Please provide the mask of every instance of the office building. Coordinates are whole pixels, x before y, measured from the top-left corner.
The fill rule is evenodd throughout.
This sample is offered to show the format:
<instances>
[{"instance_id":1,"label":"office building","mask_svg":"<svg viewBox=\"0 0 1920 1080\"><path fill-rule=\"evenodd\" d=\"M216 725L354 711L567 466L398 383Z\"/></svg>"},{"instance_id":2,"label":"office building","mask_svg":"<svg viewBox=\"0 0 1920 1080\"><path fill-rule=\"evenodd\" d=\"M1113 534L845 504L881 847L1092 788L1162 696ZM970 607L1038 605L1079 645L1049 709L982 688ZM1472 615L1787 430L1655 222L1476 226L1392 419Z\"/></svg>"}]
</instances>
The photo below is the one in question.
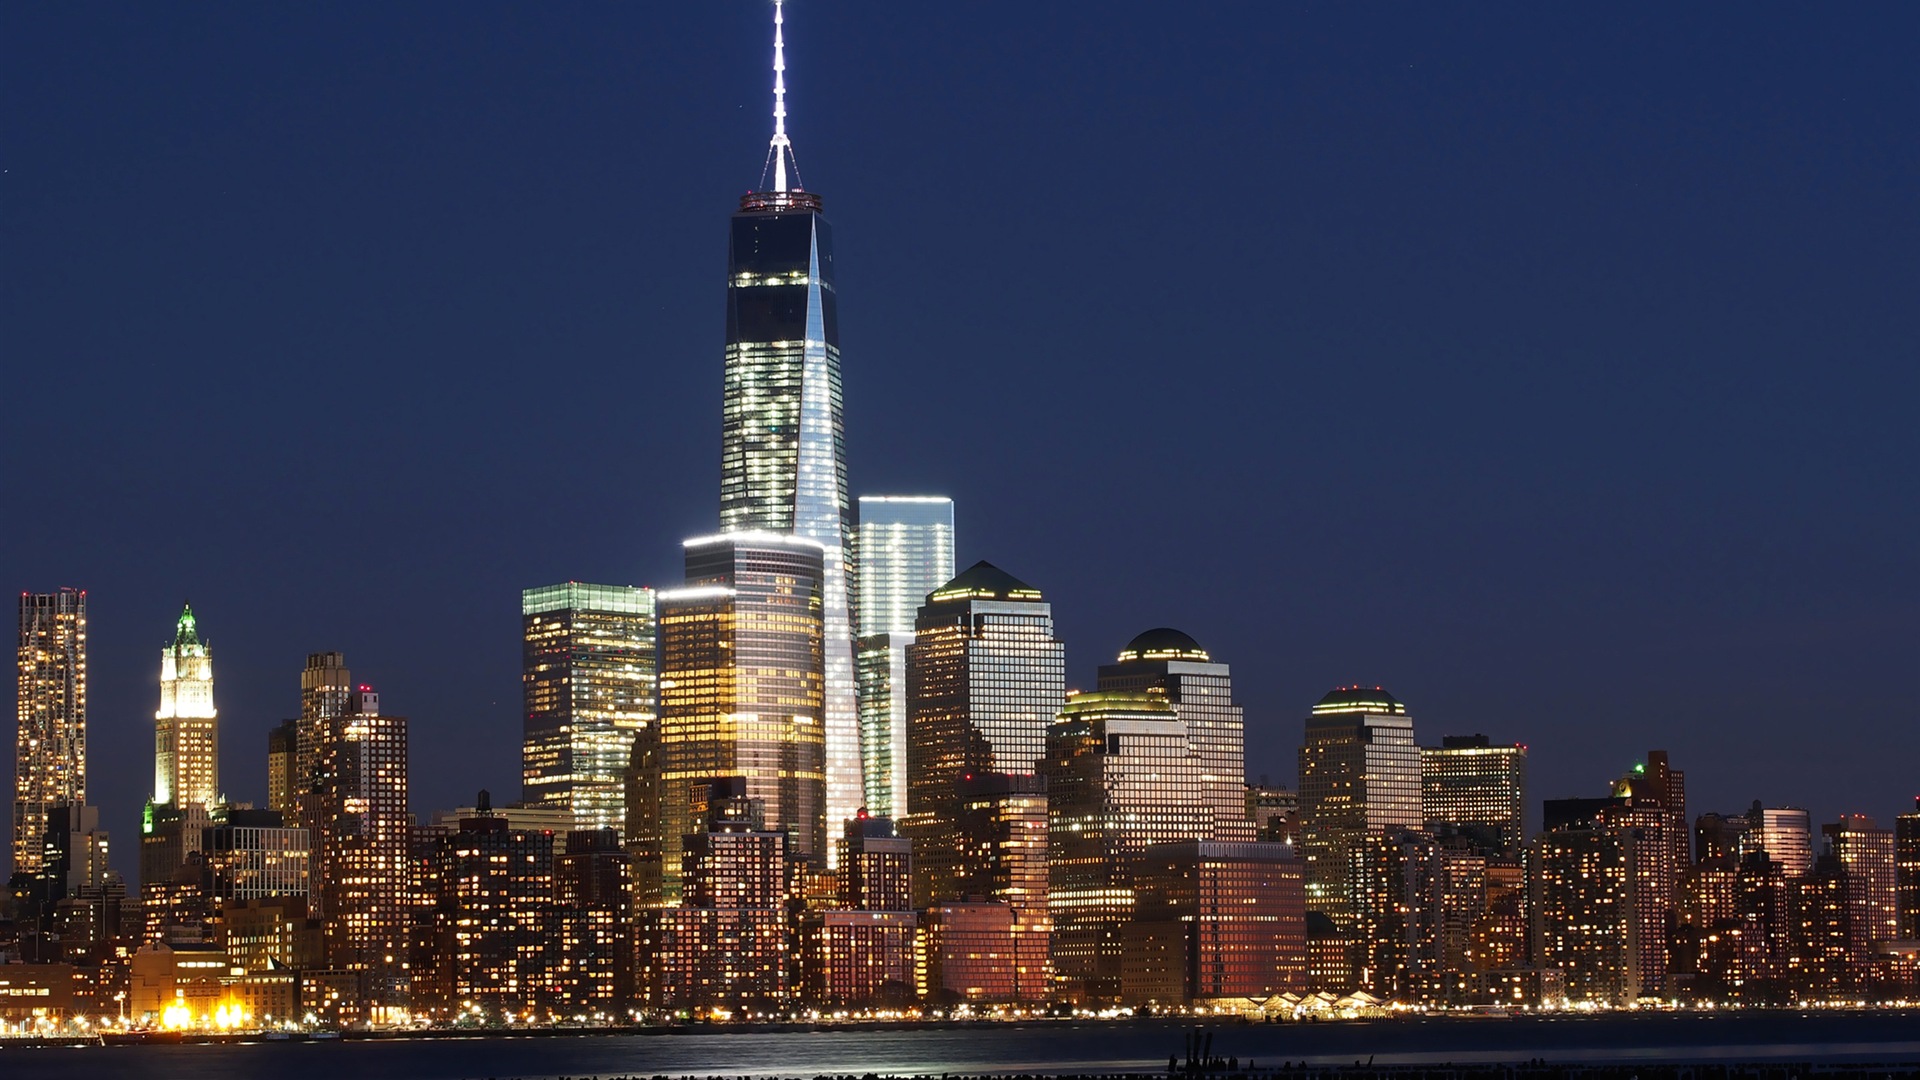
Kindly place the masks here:
<instances>
[{"instance_id":1,"label":"office building","mask_svg":"<svg viewBox=\"0 0 1920 1080\"><path fill-rule=\"evenodd\" d=\"M1877 826L1870 816L1846 813L1836 822L1821 826L1827 848L1845 872L1856 954L1864 961L1877 945L1897 940L1901 934L1897 900L1897 851L1894 831Z\"/></svg>"},{"instance_id":2,"label":"office building","mask_svg":"<svg viewBox=\"0 0 1920 1080\"><path fill-rule=\"evenodd\" d=\"M1133 876L1138 902L1134 922L1122 931L1147 947L1123 948L1121 1000L1126 1004L1183 1003L1220 999L1262 998L1281 993L1305 994L1309 989L1303 870L1288 844L1191 840L1149 846L1142 851ZM1155 942L1164 942L1171 964L1139 966L1128 972L1128 956L1152 957ZM1177 994L1167 994L1159 970L1177 972Z\"/></svg>"},{"instance_id":3,"label":"office building","mask_svg":"<svg viewBox=\"0 0 1920 1080\"><path fill-rule=\"evenodd\" d=\"M954 510L951 498L929 496L862 496L859 501L857 556L856 662L865 799L868 810L877 816L894 817L906 814L906 651L912 643L917 614L931 592L954 577Z\"/></svg>"},{"instance_id":4,"label":"office building","mask_svg":"<svg viewBox=\"0 0 1920 1080\"><path fill-rule=\"evenodd\" d=\"M1896 906L1900 923L1900 939L1910 941L1920 941L1920 797L1916 797L1914 811L1897 816L1895 829L1896 849Z\"/></svg>"},{"instance_id":5,"label":"office building","mask_svg":"<svg viewBox=\"0 0 1920 1080\"><path fill-rule=\"evenodd\" d=\"M308 829L317 840L322 834L324 808L320 802L324 747L329 739L333 720L351 712L355 688L350 670L339 652L309 653L301 675L301 709L295 732L295 754L292 774L296 788L292 797L295 812L286 823Z\"/></svg>"},{"instance_id":6,"label":"office building","mask_svg":"<svg viewBox=\"0 0 1920 1080\"><path fill-rule=\"evenodd\" d=\"M573 818L566 831L625 827L625 773L636 737L656 719L655 600L652 589L570 582L522 591L524 727L522 753L522 803L571 809Z\"/></svg>"},{"instance_id":7,"label":"office building","mask_svg":"<svg viewBox=\"0 0 1920 1080\"><path fill-rule=\"evenodd\" d=\"M782 8L775 2L774 133L762 189L743 196L730 224L723 394L720 526L723 533L765 532L793 534L818 544L822 560L819 593L825 685L819 723L823 726L826 780L823 818L835 829L858 812L863 796L851 620L852 526L847 473L832 233L819 194L803 190L785 126Z\"/></svg>"},{"instance_id":8,"label":"office building","mask_svg":"<svg viewBox=\"0 0 1920 1080\"><path fill-rule=\"evenodd\" d=\"M153 801L159 804L194 804L209 809L219 803L217 717L214 701L211 650L198 636L196 618L190 606L185 606L177 621L174 639L162 652L160 705L155 715L155 773Z\"/></svg>"},{"instance_id":9,"label":"office building","mask_svg":"<svg viewBox=\"0 0 1920 1080\"><path fill-rule=\"evenodd\" d=\"M670 903L680 899L684 837L699 830L695 807L704 801L708 783L719 777L738 777L768 829L790 837L789 857L827 862L832 850L827 825L821 597L822 547L809 539L785 535L741 532L686 541L686 588L662 591L659 596L660 721L641 735L634 752L638 806L628 817L628 838L636 854L636 879L642 904Z\"/></svg>"},{"instance_id":10,"label":"office building","mask_svg":"<svg viewBox=\"0 0 1920 1080\"><path fill-rule=\"evenodd\" d=\"M1330 691L1314 707L1306 723L1305 742L1299 754L1300 785L1301 849L1305 861L1308 909L1324 913L1344 928L1351 915L1346 877L1350 847L1365 836L1395 829L1420 829L1424 824L1420 751L1414 742L1413 721L1402 702L1379 687L1345 686Z\"/></svg>"},{"instance_id":11,"label":"office building","mask_svg":"<svg viewBox=\"0 0 1920 1080\"><path fill-rule=\"evenodd\" d=\"M1158 690L1164 693L1187 728L1189 742L1203 769L1204 799L1213 809L1217 840L1250 841L1257 838L1258 828L1247 820L1243 709L1234 701L1229 665L1216 661L1188 634L1162 626L1136 635L1119 654L1115 663L1099 667L1096 689L1135 691Z\"/></svg>"},{"instance_id":12,"label":"office building","mask_svg":"<svg viewBox=\"0 0 1920 1080\"><path fill-rule=\"evenodd\" d=\"M297 897L305 904L312 890L311 843L307 829L284 826L282 816L275 811L222 808L203 830L200 848L207 877L206 892L218 904L272 897Z\"/></svg>"},{"instance_id":13,"label":"office building","mask_svg":"<svg viewBox=\"0 0 1920 1080\"><path fill-rule=\"evenodd\" d=\"M330 967L354 974L362 991L359 1000L381 1009L398 1004L406 988L411 900L408 741L406 717L381 713L379 695L363 686L347 695L341 712L323 716L318 736L313 801L319 822L313 863Z\"/></svg>"},{"instance_id":14,"label":"office building","mask_svg":"<svg viewBox=\"0 0 1920 1080\"><path fill-rule=\"evenodd\" d=\"M1104 690L1069 695L1049 733L1041 771L1048 793L1049 893L1055 973L1066 994L1112 1001L1120 993L1121 926L1133 920L1136 908L1135 865L1142 852L1152 844L1213 839L1213 809L1206 799L1203 764L1189 741L1186 724L1164 694L1157 691Z\"/></svg>"},{"instance_id":15,"label":"office building","mask_svg":"<svg viewBox=\"0 0 1920 1080\"><path fill-rule=\"evenodd\" d=\"M1040 591L988 563L979 562L932 592L916 618L914 644L908 649L907 813L900 830L914 841L916 908L953 897L958 844L952 830L960 785L967 777L989 774L1031 774L1046 751L1047 733L1065 698L1065 646L1055 638L1051 608Z\"/></svg>"},{"instance_id":16,"label":"office building","mask_svg":"<svg viewBox=\"0 0 1920 1080\"><path fill-rule=\"evenodd\" d=\"M1788 880L1811 872L1814 859L1813 837L1810 813L1804 809L1793 807L1766 807L1761 810L1760 846L1782 870Z\"/></svg>"},{"instance_id":17,"label":"office building","mask_svg":"<svg viewBox=\"0 0 1920 1080\"><path fill-rule=\"evenodd\" d=\"M50 807L86 804L87 732L87 627L86 594L83 590L64 589L50 594L22 593L19 601L18 644L17 718L11 852L13 873L32 873L40 868Z\"/></svg>"},{"instance_id":18,"label":"office building","mask_svg":"<svg viewBox=\"0 0 1920 1080\"><path fill-rule=\"evenodd\" d=\"M1421 748L1422 813L1430 831L1449 827L1469 836L1488 854L1510 856L1521 853L1528 837L1525 809L1527 804L1527 748L1522 744L1494 746L1485 735L1443 737L1441 746Z\"/></svg>"}]
</instances>

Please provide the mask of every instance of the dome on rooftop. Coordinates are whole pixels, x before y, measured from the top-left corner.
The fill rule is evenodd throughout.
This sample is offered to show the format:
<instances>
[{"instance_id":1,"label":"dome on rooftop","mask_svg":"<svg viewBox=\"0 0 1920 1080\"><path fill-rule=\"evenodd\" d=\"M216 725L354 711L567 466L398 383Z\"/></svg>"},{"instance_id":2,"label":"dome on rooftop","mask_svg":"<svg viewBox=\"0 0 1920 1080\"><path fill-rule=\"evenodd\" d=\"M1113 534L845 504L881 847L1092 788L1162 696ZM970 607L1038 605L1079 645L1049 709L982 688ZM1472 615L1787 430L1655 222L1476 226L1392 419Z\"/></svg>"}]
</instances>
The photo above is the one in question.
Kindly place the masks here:
<instances>
[{"instance_id":1,"label":"dome on rooftop","mask_svg":"<svg viewBox=\"0 0 1920 1080\"><path fill-rule=\"evenodd\" d=\"M1326 694L1313 708L1314 714L1329 713L1364 712L1404 715L1407 708L1392 695L1379 686L1369 687L1356 685L1337 687Z\"/></svg>"},{"instance_id":2,"label":"dome on rooftop","mask_svg":"<svg viewBox=\"0 0 1920 1080\"><path fill-rule=\"evenodd\" d=\"M1146 660L1176 660L1210 662L1209 654L1187 633L1168 627L1158 627L1141 633L1131 640L1118 656L1119 662Z\"/></svg>"}]
</instances>

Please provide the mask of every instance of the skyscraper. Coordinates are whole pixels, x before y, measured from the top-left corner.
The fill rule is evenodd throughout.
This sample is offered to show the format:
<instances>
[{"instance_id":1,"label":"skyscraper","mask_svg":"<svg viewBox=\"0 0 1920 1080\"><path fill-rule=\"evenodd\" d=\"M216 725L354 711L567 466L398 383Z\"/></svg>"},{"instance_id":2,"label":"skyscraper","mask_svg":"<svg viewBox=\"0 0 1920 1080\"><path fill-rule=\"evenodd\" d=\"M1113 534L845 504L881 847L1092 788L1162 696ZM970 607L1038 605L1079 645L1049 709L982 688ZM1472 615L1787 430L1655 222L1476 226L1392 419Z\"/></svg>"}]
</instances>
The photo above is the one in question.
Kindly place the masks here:
<instances>
[{"instance_id":1,"label":"skyscraper","mask_svg":"<svg viewBox=\"0 0 1920 1080\"><path fill-rule=\"evenodd\" d=\"M1914 811L1897 816L1895 829L1896 849L1896 902L1900 923L1900 938L1904 940L1920 940L1920 797L1916 797Z\"/></svg>"},{"instance_id":2,"label":"skyscraper","mask_svg":"<svg viewBox=\"0 0 1920 1080\"><path fill-rule=\"evenodd\" d=\"M1423 824L1420 752L1414 743L1412 719L1403 704L1383 689L1352 686L1329 691L1314 707L1306 723L1305 742L1299 754L1302 854L1305 859L1308 909L1328 915L1344 929L1350 913L1346 876L1349 848L1362 837L1394 828L1419 829Z\"/></svg>"},{"instance_id":3,"label":"skyscraper","mask_svg":"<svg viewBox=\"0 0 1920 1080\"><path fill-rule=\"evenodd\" d=\"M379 695L363 685L345 696L341 712L323 718L318 744L314 802L321 825L314 837L317 891L322 901L328 964L359 975L363 999L380 1006L395 1004L406 983L410 910L409 778L407 718L381 713Z\"/></svg>"},{"instance_id":4,"label":"skyscraper","mask_svg":"<svg viewBox=\"0 0 1920 1080\"><path fill-rule=\"evenodd\" d=\"M1517 854L1528 839L1525 826L1527 748L1522 745L1494 746L1485 735L1443 737L1441 748L1421 748L1422 801L1423 815L1429 828L1456 827L1487 850L1507 855Z\"/></svg>"},{"instance_id":5,"label":"skyscraper","mask_svg":"<svg viewBox=\"0 0 1920 1080\"><path fill-rule=\"evenodd\" d=\"M825 680L823 713L826 770L825 819L834 827L857 814L863 795L850 600L852 520L848 493L832 238L819 195L802 190L786 127L782 5L775 0L774 132L767 161L773 184L743 197L731 223L723 394L721 532L754 531L795 534L820 544L824 569L820 592Z\"/></svg>"},{"instance_id":6,"label":"skyscraper","mask_svg":"<svg viewBox=\"0 0 1920 1080\"><path fill-rule=\"evenodd\" d=\"M308 828L317 846L321 833L320 807L317 802L322 749L329 735L329 720L346 714L351 707L350 699L354 688L351 674L340 652L309 653L301 677L301 713L297 724L293 775L295 786L292 797L296 812L289 824Z\"/></svg>"},{"instance_id":7,"label":"skyscraper","mask_svg":"<svg viewBox=\"0 0 1920 1080\"><path fill-rule=\"evenodd\" d=\"M1634 895L1637 878L1632 871L1636 846L1646 843L1635 830L1605 831L1581 822L1542 833L1534 840L1531 906L1534 920L1535 963L1563 969L1570 1000L1624 1004L1639 996L1643 949Z\"/></svg>"},{"instance_id":8,"label":"skyscraper","mask_svg":"<svg viewBox=\"0 0 1920 1080\"><path fill-rule=\"evenodd\" d=\"M906 650L911 645L918 611L930 593L954 576L954 516L952 499L932 496L861 496L856 549L858 612L856 654L862 758L866 804L872 814L890 817L906 813Z\"/></svg>"},{"instance_id":9,"label":"skyscraper","mask_svg":"<svg viewBox=\"0 0 1920 1080\"><path fill-rule=\"evenodd\" d=\"M1897 904L1897 850L1894 831L1879 827L1870 816L1859 814L1845 814L1837 822L1823 825L1821 830L1831 853L1844 868L1853 928L1856 935L1856 953L1864 959L1874 945L1895 940L1899 937L1900 923Z\"/></svg>"},{"instance_id":10,"label":"skyscraper","mask_svg":"<svg viewBox=\"0 0 1920 1080\"><path fill-rule=\"evenodd\" d=\"M1244 720L1241 707L1234 701L1229 665L1214 661L1192 636L1164 626L1136 635L1119 654L1116 663L1099 667L1097 688L1103 690L1162 690L1186 725L1189 742L1202 767L1205 801L1213 808L1215 834L1211 839L1252 841L1258 831L1246 814Z\"/></svg>"},{"instance_id":11,"label":"skyscraper","mask_svg":"<svg viewBox=\"0 0 1920 1080\"><path fill-rule=\"evenodd\" d=\"M959 784L964 778L992 773L1031 774L1046 751L1047 731L1065 698L1064 646L1054 636L1051 608L1040 591L988 563L980 561L931 593L916 619L914 644L908 650L907 815L900 827L914 842L916 908L952 897L953 875L958 854L953 830Z\"/></svg>"},{"instance_id":12,"label":"skyscraper","mask_svg":"<svg viewBox=\"0 0 1920 1080\"><path fill-rule=\"evenodd\" d=\"M86 804L87 718L87 631L86 592L64 588L52 594L21 593L19 605L17 720L12 838L13 871L17 873L38 871L43 860L43 843L51 806Z\"/></svg>"},{"instance_id":13,"label":"skyscraper","mask_svg":"<svg viewBox=\"0 0 1920 1080\"><path fill-rule=\"evenodd\" d=\"M571 809L577 831L625 826L624 775L637 735L656 718L654 593L648 588L567 583L522 591L524 697L523 802Z\"/></svg>"},{"instance_id":14,"label":"skyscraper","mask_svg":"<svg viewBox=\"0 0 1920 1080\"><path fill-rule=\"evenodd\" d=\"M210 648L197 635L196 619L190 606L185 606L177 621L175 638L162 652L160 705L156 713L154 803L214 807L219 801L217 732Z\"/></svg>"},{"instance_id":15,"label":"skyscraper","mask_svg":"<svg viewBox=\"0 0 1920 1080\"><path fill-rule=\"evenodd\" d=\"M637 892L645 904L679 900L683 840L703 827L694 811L714 780L737 777L769 830L789 834L791 854L824 863L831 848L825 800L822 664L822 545L791 535L740 532L685 541L686 587L658 594L660 720L636 743L637 812L629 814L629 841L635 843Z\"/></svg>"},{"instance_id":16,"label":"skyscraper","mask_svg":"<svg viewBox=\"0 0 1920 1080\"><path fill-rule=\"evenodd\" d=\"M1811 872L1814 860L1810 813L1806 810L1794 807L1766 807L1760 810L1761 817L1760 846L1783 871L1788 880Z\"/></svg>"}]
</instances>

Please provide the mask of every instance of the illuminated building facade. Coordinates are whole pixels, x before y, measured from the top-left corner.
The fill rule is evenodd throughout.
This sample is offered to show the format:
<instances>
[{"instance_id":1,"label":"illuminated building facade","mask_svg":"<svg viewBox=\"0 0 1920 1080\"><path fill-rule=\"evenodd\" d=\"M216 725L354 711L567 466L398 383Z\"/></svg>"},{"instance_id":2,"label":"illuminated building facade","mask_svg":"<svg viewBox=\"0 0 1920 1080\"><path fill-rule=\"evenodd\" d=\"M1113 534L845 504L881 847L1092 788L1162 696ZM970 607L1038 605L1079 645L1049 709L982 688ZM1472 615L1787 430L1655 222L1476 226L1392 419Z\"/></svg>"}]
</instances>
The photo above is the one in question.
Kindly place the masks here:
<instances>
[{"instance_id":1,"label":"illuminated building facade","mask_svg":"<svg viewBox=\"0 0 1920 1080\"><path fill-rule=\"evenodd\" d=\"M1065 698L1065 646L1055 638L1051 608L1038 590L989 563L979 562L931 593L916 619L914 644L908 649L907 816L900 828L915 843L916 907L955 897L954 878L959 842L952 832L959 785L966 777L990 774L1031 774L1046 751L1047 733Z\"/></svg>"},{"instance_id":2,"label":"illuminated building facade","mask_svg":"<svg viewBox=\"0 0 1920 1080\"><path fill-rule=\"evenodd\" d=\"M1640 995L1641 947L1638 922L1634 917L1634 847L1641 842L1633 832L1617 833L1578 823L1541 833L1533 842L1533 879L1531 883L1535 962L1541 967L1557 967L1564 972L1566 994L1573 1000L1624 1004Z\"/></svg>"},{"instance_id":3,"label":"illuminated building facade","mask_svg":"<svg viewBox=\"0 0 1920 1080\"><path fill-rule=\"evenodd\" d=\"M1422 810L1428 829L1450 827L1471 836L1487 853L1510 856L1521 853L1528 838L1525 812L1527 787L1527 748L1522 745L1494 746L1485 735L1445 736L1440 747L1421 748Z\"/></svg>"},{"instance_id":4,"label":"illuminated building facade","mask_svg":"<svg viewBox=\"0 0 1920 1080\"><path fill-rule=\"evenodd\" d=\"M1136 927L1166 927L1178 941L1180 994L1156 999L1164 1003L1235 997L1248 998L1309 991L1303 868L1288 845L1268 842L1231 842L1195 840L1149 846L1142 852L1133 876L1137 894ZM1122 1001L1138 1005L1155 994L1128 991L1123 959Z\"/></svg>"},{"instance_id":5,"label":"illuminated building facade","mask_svg":"<svg viewBox=\"0 0 1920 1080\"><path fill-rule=\"evenodd\" d=\"M1051 948L1052 920L1049 905L1049 847L1048 800L1044 779L1038 775L987 773L964 779L957 785L958 807L954 819L955 861L952 885L954 896L1005 903L1011 911L1012 957L1021 986L1047 986L1052 980Z\"/></svg>"},{"instance_id":6,"label":"illuminated building facade","mask_svg":"<svg viewBox=\"0 0 1920 1080\"><path fill-rule=\"evenodd\" d=\"M300 821L299 794L303 787L303 781L297 770L298 754L299 720L285 720L269 731L267 758L267 808L281 814L285 822L296 822Z\"/></svg>"},{"instance_id":7,"label":"illuminated building facade","mask_svg":"<svg viewBox=\"0 0 1920 1080\"><path fill-rule=\"evenodd\" d=\"M1036 1003L1051 1000L1053 987L1031 966L1021 961L1021 938L1016 929L1017 915L1006 903L981 900L960 900L937 903L922 911L915 951L915 984L920 997L933 1004Z\"/></svg>"},{"instance_id":8,"label":"illuminated building facade","mask_svg":"<svg viewBox=\"0 0 1920 1080\"><path fill-rule=\"evenodd\" d=\"M1247 820L1243 709L1233 700L1230 666L1216 661L1188 634L1163 626L1140 633L1120 652L1115 663L1099 667L1096 689L1137 691L1158 690L1164 693L1187 728L1189 742L1202 767L1205 800L1213 809L1216 839L1247 841L1257 839L1258 828Z\"/></svg>"},{"instance_id":9,"label":"illuminated building facade","mask_svg":"<svg viewBox=\"0 0 1920 1080\"><path fill-rule=\"evenodd\" d=\"M82 590L64 589L50 594L22 593L19 600L17 707L14 798L12 810L12 866L15 874L39 870L50 807L86 804L87 726L87 594Z\"/></svg>"},{"instance_id":10,"label":"illuminated building facade","mask_svg":"<svg viewBox=\"0 0 1920 1080\"><path fill-rule=\"evenodd\" d=\"M1811 818L1807 810L1794 807L1766 807L1761 810L1761 827L1760 844L1789 880L1811 872L1814 858Z\"/></svg>"},{"instance_id":11,"label":"illuminated building facade","mask_svg":"<svg viewBox=\"0 0 1920 1080\"><path fill-rule=\"evenodd\" d=\"M311 844L307 829L283 826L281 815L273 811L222 809L214 822L203 828L201 847L209 897L219 904L270 897L293 896L305 902L311 893Z\"/></svg>"},{"instance_id":12,"label":"illuminated building facade","mask_svg":"<svg viewBox=\"0 0 1920 1080\"><path fill-rule=\"evenodd\" d=\"M639 807L627 816L642 904L670 903L680 898L684 837L699 830L697 808L715 777L739 777L770 830L790 836L789 856L826 861L828 853L821 598L822 548L811 540L769 533L735 533L685 542L687 587L659 593L660 720L636 742L634 766Z\"/></svg>"},{"instance_id":13,"label":"illuminated building facade","mask_svg":"<svg viewBox=\"0 0 1920 1080\"><path fill-rule=\"evenodd\" d=\"M355 974L362 990L361 1002L383 1007L397 1004L406 986L411 906L409 784L407 718L381 713L378 694L363 685L350 692L340 713L325 716L319 739L313 798L320 822L314 862L330 967Z\"/></svg>"},{"instance_id":14,"label":"illuminated building facade","mask_svg":"<svg viewBox=\"0 0 1920 1080\"><path fill-rule=\"evenodd\" d=\"M341 652L310 653L301 674L301 712L296 724L295 753L292 772L295 788L291 797L295 811L287 822L306 828L316 837L322 836L326 809L321 800L325 748L332 736L333 720L352 711L355 687Z\"/></svg>"},{"instance_id":15,"label":"illuminated building facade","mask_svg":"<svg viewBox=\"0 0 1920 1080\"><path fill-rule=\"evenodd\" d=\"M1346 877L1356 954L1358 987L1377 997L1411 1000L1418 982L1441 968L1442 950L1441 922L1445 867L1442 850L1429 834L1412 830L1395 830L1358 837L1346 850L1349 865Z\"/></svg>"},{"instance_id":16,"label":"illuminated building facade","mask_svg":"<svg viewBox=\"0 0 1920 1080\"><path fill-rule=\"evenodd\" d=\"M325 967L324 930L320 920L309 917L305 896L279 895L232 901L223 906L217 943L236 967L251 972L267 970L276 966L298 970L319 969Z\"/></svg>"},{"instance_id":17,"label":"illuminated building facade","mask_svg":"<svg viewBox=\"0 0 1920 1080\"><path fill-rule=\"evenodd\" d=\"M1900 923L1900 940L1920 941L1920 797L1916 797L1914 812L1897 816L1895 830L1896 852L1896 906Z\"/></svg>"},{"instance_id":18,"label":"illuminated building facade","mask_svg":"<svg viewBox=\"0 0 1920 1080\"><path fill-rule=\"evenodd\" d=\"M470 1003L484 1009L518 1011L547 1002L547 979L555 893L554 837L548 832L512 829L507 821L493 816L483 797L479 816L461 820L458 830L438 841L433 914L435 945L427 968L413 973L414 997L417 1005L437 1006L446 1013Z\"/></svg>"},{"instance_id":19,"label":"illuminated building facade","mask_svg":"<svg viewBox=\"0 0 1920 1080\"><path fill-rule=\"evenodd\" d=\"M1864 961L1874 946L1899 939L1900 922L1897 904L1897 855L1894 831L1879 827L1870 816L1849 813L1836 822L1821 826L1826 846L1845 871L1856 952Z\"/></svg>"},{"instance_id":20,"label":"illuminated building facade","mask_svg":"<svg viewBox=\"0 0 1920 1080\"><path fill-rule=\"evenodd\" d=\"M818 606L823 622L824 700L816 721L824 726L826 784L823 817L835 829L862 806L863 784L851 624L852 521L847 474L832 233L819 195L802 190L786 132L780 4L775 5L775 132L770 152L771 187L744 195L730 225L723 393L720 525L722 532L786 532L815 542L823 552Z\"/></svg>"},{"instance_id":21,"label":"illuminated building facade","mask_svg":"<svg viewBox=\"0 0 1920 1080\"><path fill-rule=\"evenodd\" d=\"M1309 909L1326 914L1342 927L1352 918L1346 879L1349 848L1365 836L1394 829L1420 829L1424 823L1420 749L1414 744L1413 722L1404 705L1383 689L1352 686L1329 691L1314 707L1306 723L1305 741L1299 754L1301 837Z\"/></svg>"},{"instance_id":22,"label":"illuminated building facade","mask_svg":"<svg viewBox=\"0 0 1920 1080\"><path fill-rule=\"evenodd\" d=\"M552 1005L564 1015L618 1010L632 999L632 919L633 887L630 858L614 829L577 830L566 835L564 852L555 858L555 907L548 959Z\"/></svg>"},{"instance_id":23,"label":"illuminated building facade","mask_svg":"<svg viewBox=\"0 0 1920 1080\"><path fill-rule=\"evenodd\" d=\"M188 605L177 619L175 638L163 651L160 681L161 697L156 716L154 802L158 804L192 804L210 809L219 803L217 724L214 700L211 649L198 637L196 618Z\"/></svg>"},{"instance_id":24,"label":"illuminated building facade","mask_svg":"<svg viewBox=\"0 0 1920 1080\"><path fill-rule=\"evenodd\" d=\"M1056 977L1067 994L1112 1000L1120 991L1121 927L1135 918L1136 894L1133 876L1140 853L1152 844L1211 839L1214 832L1213 808L1207 801L1203 765L1189 742L1186 725L1165 695L1157 691L1105 690L1069 695L1048 735L1041 771L1048 792L1049 906L1053 922L1052 952Z\"/></svg>"},{"instance_id":25,"label":"illuminated building facade","mask_svg":"<svg viewBox=\"0 0 1920 1080\"><path fill-rule=\"evenodd\" d=\"M626 821L624 776L636 737L656 719L655 600L651 589L572 582L522 591L524 726L522 754L522 802L570 809L574 815L568 831L623 827Z\"/></svg>"},{"instance_id":26,"label":"illuminated building facade","mask_svg":"<svg viewBox=\"0 0 1920 1080\"><path fill-rule=\"evenodd\" d=\"M1830 1001L1856 991L1865 957L1859 949L1864 936L1858 924L1860 913L1848 869L1837 855L1824 854L1816 858L1813 870L1789 881L1791 936L1788 983L1793 994L1804 1000Z\"/></svg>"},{"instance_id":27,"label":"illuminated building facade","mask_svg":"<svg viewBox=\"0 0 1920 1080\"><path fill-rule=\"evenodd\" d=\"M845 824L837 878L838 902L843 909L865 911L911 911L912 858L910 841L895 835L891 820L863 815Z\"/></svg>"},{"instance_id":28,"label":"illuminated building facade","mask_svg":"<svg viewBox=\"0 0 1920 1080\"><path fill-rule=\"evenodd\" d=\"M951 498L928 496L862 496L859 501L857 556L856 668L866 808L877 816L894 817L906 814L906 742L907 738L906 653L912 643L917 613L929 594L954 576L954 508Z\"/></svg>"}]
</instances>

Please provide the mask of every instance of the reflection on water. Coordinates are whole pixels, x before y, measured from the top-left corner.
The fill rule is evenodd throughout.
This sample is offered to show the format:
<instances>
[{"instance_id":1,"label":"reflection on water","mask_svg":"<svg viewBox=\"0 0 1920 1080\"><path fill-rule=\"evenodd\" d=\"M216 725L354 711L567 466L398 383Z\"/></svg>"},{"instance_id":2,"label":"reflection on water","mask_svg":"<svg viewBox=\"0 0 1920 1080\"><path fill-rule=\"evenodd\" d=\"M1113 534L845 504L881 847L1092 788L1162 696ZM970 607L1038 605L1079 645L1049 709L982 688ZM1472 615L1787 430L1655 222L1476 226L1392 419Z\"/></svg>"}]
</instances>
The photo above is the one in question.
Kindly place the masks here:
<instances>
[{"instance_id":1,"label":"reflection on water","mask_svg":"<svg viewBox=\"0 0 1920 1080\"><path fill-rule=\"evenodd\" d=\"M16 1080L82 1076L132 1080L349 1080L393 1076L435 1080L641 1076L811 1077L829 1073L928 1074L982 1072L1164 1072L1169 1054L1179 1053L1190 1022L1142 1021L1106 1024L994 1025L916 1030L748 1032L619 1036L20 1050L0 1048L0 1078ZM1274 1066L1283 1062L1407 1064L1482 1063L1540 1058L1555 1062L1920 1061L1920 1014L1733 1014L1423 1020L1214 1027L1214 1053Z\"/></svg>"}]
</instances>

